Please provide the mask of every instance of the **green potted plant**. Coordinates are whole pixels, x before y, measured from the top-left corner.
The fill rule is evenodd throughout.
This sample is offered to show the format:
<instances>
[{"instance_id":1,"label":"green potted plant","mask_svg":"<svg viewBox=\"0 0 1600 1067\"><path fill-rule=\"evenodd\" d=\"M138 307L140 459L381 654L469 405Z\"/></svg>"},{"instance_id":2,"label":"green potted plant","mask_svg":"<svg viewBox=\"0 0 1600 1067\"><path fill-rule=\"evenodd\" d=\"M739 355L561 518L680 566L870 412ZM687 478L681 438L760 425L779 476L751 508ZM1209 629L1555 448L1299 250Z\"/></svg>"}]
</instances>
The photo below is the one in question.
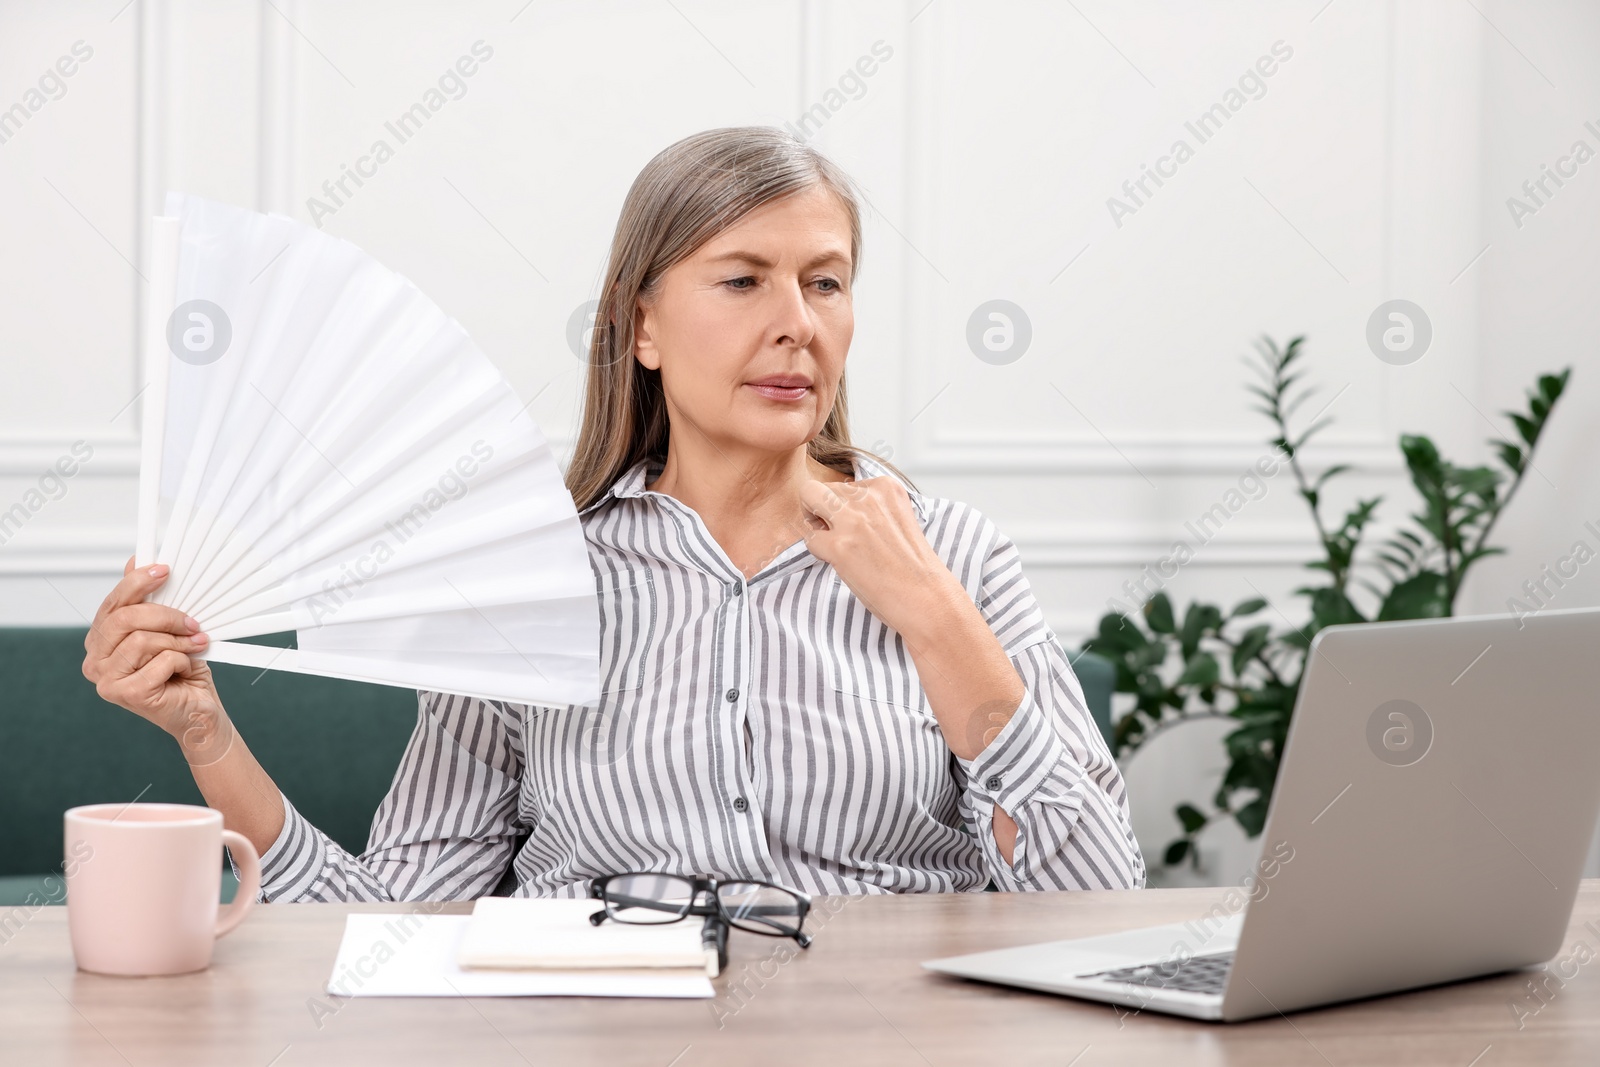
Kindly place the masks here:
<instances>
[{"instance_id":1,"label":"green potted plant","mask_svg":"<svg viewBox=\"0 0 1600 1067\"><path fill-rule=\"evenodd\" d=\"M1281 349L1268 337L1258 345L1260 382L1248 387L1276 431L1271 441L1291 473L1316 529L1322 556L1306 564L1317 578L1295 592L1306 599L1310 615L1300 627L1255 621L1269 603L1255 596L1225 611L1214 603L1190 602L1180 616L1164 592L1156 592L1138 610L1104 615L1083 648L1112 660L1117 670L1116 691L1132 696L1132 706L1115 723L1114 748L1119 759L1132 754L1157 733L1192 719L1227 717L1237 724L1225 737L1227 767L1213 801L1217 812L1209 816L1192 803L1179 803L1175 812L1183 832L1163 849L1164 864L1199 863L1196 837L1213 819L1232 818L1251 839L1261 834L1312 638L1321 628L1335 624L1451 616L1467 574L1478 560L1504 551L1489 544L1490 534L1531 468L1534 451L1572 370L1539 376L1523 412L1505 412L1516 438L1491 439L1496 465L1465 467L1449 462L1426 435L1401 435L1399 446L1422 504L1392 536L1373 549L1362 542L1383 498L1358 499L1336 525L1324 516L1324 489L1349 467L1336 464L1309 479L1301 461L1302 450L1331 420L1319 417L1300 430L1290 429L1292 412L1315 392L1301 384L1304 337L1296 337Z\"/></svg>"}]
</instances>

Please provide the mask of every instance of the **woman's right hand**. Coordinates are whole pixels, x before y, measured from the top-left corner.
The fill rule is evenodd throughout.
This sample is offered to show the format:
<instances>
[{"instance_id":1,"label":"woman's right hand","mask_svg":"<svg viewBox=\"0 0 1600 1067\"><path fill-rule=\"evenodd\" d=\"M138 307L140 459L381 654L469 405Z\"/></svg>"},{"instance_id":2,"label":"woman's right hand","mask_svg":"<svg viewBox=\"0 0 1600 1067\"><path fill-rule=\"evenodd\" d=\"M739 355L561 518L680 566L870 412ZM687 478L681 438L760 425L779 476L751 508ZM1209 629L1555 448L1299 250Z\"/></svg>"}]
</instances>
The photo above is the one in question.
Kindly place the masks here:
<instances>
[{"instance_id":1,"label":"woman's right hand","mask_svg":"<svg viewBox=\"0 0 1600 1067\"><path fill-rule=\"evenodd\" d=\"M102 603L86 637L83 673L103 699L136 713L177 739L192 763L230 730L207 663L198 657L209 641L196 622L175 608L143 602L166 581L170 569L165 565L136 569L130 557L122 579Z\"/></svg>"}]
</instances>

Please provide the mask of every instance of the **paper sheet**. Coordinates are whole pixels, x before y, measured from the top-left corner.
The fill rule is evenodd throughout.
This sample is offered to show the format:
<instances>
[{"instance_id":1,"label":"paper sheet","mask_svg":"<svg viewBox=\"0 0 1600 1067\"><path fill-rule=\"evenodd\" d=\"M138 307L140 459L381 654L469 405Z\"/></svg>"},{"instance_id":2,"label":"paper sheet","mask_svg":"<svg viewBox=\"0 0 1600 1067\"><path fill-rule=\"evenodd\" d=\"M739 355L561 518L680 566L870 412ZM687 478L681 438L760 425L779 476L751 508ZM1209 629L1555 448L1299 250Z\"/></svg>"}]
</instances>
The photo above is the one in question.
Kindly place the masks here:
<instances>
[{"instance_id":1,"label":"paper sheet","mask_svg":"<svg viewBox=\"0 0 1600 1067\"><path fill-rule=\"evenodd\" d=\"M329 994L345 996L564 996L710 998L716 994L703 970L667 971L552 970L498 971L460 969L454 959L471 916L380 913L348 914L345 930L326 989Z\"/></svg>"}]
</instances>

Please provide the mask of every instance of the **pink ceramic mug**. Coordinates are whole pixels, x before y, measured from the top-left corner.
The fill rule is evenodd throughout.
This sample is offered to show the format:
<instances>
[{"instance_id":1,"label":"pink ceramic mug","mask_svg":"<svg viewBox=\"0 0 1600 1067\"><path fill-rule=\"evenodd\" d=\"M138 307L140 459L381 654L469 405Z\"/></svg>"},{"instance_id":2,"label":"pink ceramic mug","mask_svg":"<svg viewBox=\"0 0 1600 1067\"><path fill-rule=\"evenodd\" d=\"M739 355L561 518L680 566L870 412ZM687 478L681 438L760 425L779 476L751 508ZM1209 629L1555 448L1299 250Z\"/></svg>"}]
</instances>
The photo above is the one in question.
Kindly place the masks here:
<instances>
[{"instance_id":1,"label":"pink ceramic mug","mask_svg":"<svg viewBox=\"0 0 1600 1067\"><path fill-rule=\"evenodd\" d=\"M237 832L223 829L221 812L207 807L164 803L107 803L70 808L65 813L65 858L68 922L73 953L80 969L104 974L146 976L186 973L209 967L214 941L238 925L254 905L260 882L259 856L249 840ZM229 847L240 870L240 885L231 905L220 906L221 846Z\"/></svg>"}]
</instances>

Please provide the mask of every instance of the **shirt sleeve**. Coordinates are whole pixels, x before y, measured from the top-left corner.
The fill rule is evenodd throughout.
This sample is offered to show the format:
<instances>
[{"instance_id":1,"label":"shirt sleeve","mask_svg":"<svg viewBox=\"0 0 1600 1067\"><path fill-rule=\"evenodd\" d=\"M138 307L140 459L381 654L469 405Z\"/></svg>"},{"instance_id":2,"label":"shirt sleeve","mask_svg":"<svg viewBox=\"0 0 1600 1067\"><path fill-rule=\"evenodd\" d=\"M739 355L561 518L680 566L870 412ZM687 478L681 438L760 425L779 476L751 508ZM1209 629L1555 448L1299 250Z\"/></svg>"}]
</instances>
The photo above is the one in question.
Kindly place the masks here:
<instances>
[{"instance_id":1,"label":"shirt sleeve","mask_svg":"<svg viewBox=\"0 0 1600 1067\"><path fill-rule=\"evenodd\" d=\"M961 811L974 830L992 876L1001 890L1142 888L1145 883L1146 867L1132 830L1124 780L1092 717L1064 649L1048 627L1022 570L1020 554L1011 540L995 529L993 544L984 563L977 605L999 639L1026 687L1023 698L1008 722L973 759L952 758L961 787ZM1001 856L992 831L995 806L1010 815L1019 828L1010 864Z\"/></svg>"},{"instance_id":2,"label":"shirt sleeve","mask_svg":"<svg viewBox=\"0 0 1600 1067\"><path fill-rule=\"evenodd\" d=\"M375 814L366 850L354 857L310 823L284 795L285 825L262 859L262 901L365 901L474 899L491 891L507 868L522 830L517 814L517 796L522 772L521 719L513 706L466 697L420 691L418 721L389 790Z\"/></svg>"}]
</instances>

